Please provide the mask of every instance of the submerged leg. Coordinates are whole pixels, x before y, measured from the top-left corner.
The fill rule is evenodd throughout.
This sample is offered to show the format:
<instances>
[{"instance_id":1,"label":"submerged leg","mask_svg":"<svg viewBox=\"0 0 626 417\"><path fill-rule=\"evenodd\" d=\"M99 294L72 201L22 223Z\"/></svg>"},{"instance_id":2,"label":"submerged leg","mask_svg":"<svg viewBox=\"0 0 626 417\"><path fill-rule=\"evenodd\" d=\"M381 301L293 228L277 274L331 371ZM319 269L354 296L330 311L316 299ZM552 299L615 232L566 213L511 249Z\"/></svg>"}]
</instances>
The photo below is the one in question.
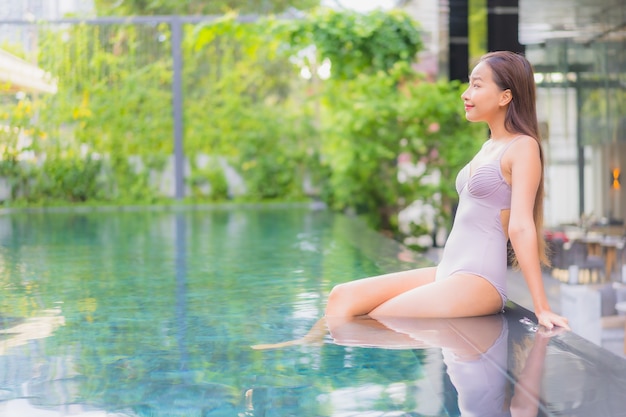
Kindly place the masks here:
<instances>
[{"instance_id":1,"label":"submerged leg","mask_svg":"<svg viewBox=\"0 0 626 417\"><path fill-rule=\"evenodd\" d=\"M252 345L251 348L255 350L269 350L304 345L309 345L321 343L325 335L329 333L335 344L343 346L355 346L382 347L390 349L410 349L429 347L422 342L414 339L405 333L395 331L390 329L380 322L365 316L360 317L323 317L317 321L309 332L301 338L284 342Z\"/></svg>"},{"instance_id":2,"label":"submerged leg","mask_svg":"<svg viewBox=\"0 0 626 417\"><path fill-rule=\"evenodd\" d=\"M298 339L270 344L262 344L252 345L251 348L257 350L264 350L284 348L285 347L309 344L321 343L324 337L327 333L326 320L324 316L317 321L307 333L306 335Z\"/></svg>"}]
</instances>

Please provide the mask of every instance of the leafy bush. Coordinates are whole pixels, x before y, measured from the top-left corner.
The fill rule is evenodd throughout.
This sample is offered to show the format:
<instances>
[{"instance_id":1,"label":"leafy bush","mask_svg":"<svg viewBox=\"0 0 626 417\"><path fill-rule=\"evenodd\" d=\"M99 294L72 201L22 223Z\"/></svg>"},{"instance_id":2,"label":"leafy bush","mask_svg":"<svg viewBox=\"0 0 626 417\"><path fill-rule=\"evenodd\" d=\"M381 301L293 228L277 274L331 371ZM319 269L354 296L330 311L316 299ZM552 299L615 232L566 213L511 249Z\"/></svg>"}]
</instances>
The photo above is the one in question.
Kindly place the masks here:
<instances>
[{"instance_id":1,"label":"leafy bush","mask_svg":"<svg viewBox=\"0 0 626 417\"><path fill-rule=\"evenodd\" d=\"M400 11L361 14L320 9L299 20L261 19L254 23L243 23L233 14L200 25L185 25L183 45L184 149L191 171L187 179L192 199L205 198L216 200L231 198L223 172L194 163L199 154L225 159L244 179L248 200L295 200L312 197L325 200L335 209L353 211L366 216L377 227L394 230L398 211L417 198L437 205L443 218L450 215L454 200L454 175L482 138L480 129L465 122L459 97L462 86L456 83L428 83L410 67L422 45L418 25ZM13 188L11 204L22 202L43 204L57 199L69 202L155 202L162 198L152 174L163 171L173 152L172 79L171 32L169 25L74 25L59 27L39 25L39 64L58 78L58 94L0 100L0 113L12 129L0 133L4 157L0 169ZM417 178L398 182L398 158L401 154L426 164L423 176L438 170L442 179L438 185L426 185ZM32 164L25 164L19 159L30 151ZM207 184L212 188L210 196L204 195ZM29 144L20 143L22 137L28 137ZM326 64L328 74L319 71Z\"/></svg>"},{"instance_id":2,"label":"leafy bush","mask_svg":"<svg viewBox=\"0 0 626 417\"><path fill-rule=\"evenodd\" d=\"M102 200L104 196L102 186L99 180L99 176L102 169L102 161L90 158L68 157L45 161L39 169L38 174L28 189L25 197L30 201L40 203L50 201L85 202L89 200Z\"/></svg>"}]
</instances>

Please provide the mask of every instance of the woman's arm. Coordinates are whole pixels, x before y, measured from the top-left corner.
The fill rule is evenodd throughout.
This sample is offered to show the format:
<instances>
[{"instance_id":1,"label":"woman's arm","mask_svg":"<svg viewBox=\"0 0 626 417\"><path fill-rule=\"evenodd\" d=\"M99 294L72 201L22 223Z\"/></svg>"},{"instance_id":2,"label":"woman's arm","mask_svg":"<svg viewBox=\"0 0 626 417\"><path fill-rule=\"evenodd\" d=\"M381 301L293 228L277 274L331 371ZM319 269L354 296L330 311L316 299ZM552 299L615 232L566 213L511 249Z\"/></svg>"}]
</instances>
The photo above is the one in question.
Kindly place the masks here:
<instances>
[{"instance_id":1,"label":"woman's arm","mask_svg":"<svg viewBox=\"0 0 626 417\"><path fill-rule=\"evenodd\" d=\"M536 194L541 180L541 171L542 167L539 154L539 145L533 138L525 137L513 145L514 151L509 153L510 175L512 189L511 210L508 230L511 243L516 255L517 260L530 292L533 302L534 309L540 324L550 329L555 325L568 328L566 319L553 313L546 296L538 251L537 232L533 214Z\"/></svg>"}]
</instances>

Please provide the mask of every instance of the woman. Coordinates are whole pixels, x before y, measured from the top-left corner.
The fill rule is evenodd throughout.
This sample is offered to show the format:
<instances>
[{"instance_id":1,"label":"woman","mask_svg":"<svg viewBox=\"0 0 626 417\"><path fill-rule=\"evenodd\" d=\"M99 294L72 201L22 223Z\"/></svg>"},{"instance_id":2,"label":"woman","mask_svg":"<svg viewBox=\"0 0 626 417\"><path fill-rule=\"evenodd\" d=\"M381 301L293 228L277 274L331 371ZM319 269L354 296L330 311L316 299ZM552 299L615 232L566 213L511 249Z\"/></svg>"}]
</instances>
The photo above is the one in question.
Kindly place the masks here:
<instances>
[{"instance_id":1,"label":"woman","mask_svg":"<svg viewBox=\"0 0 626 417\"><path fill-rule=\"evenodd\" d=\"M536 114L534 77L532 67L523 56L510 52L495 52L484 55L471 73L469 87L462 95L467 121L488 123L491 136L476 155L458 175L456 182L459 204L453 227L438 266L394 273L358 280L338 285L330 293L326 310L326 320L339 326L354 317L366 315L385 323L385 318L401 317L446 318L490 315L502 311L506 302L507 240L511 242L516 258L530 291L539 324L551 329L555 326L568 328L567 319L552 312L543 287L541 263L547 263L542 232L543 186L543 158Z\"/></svg>"}]
</instances>

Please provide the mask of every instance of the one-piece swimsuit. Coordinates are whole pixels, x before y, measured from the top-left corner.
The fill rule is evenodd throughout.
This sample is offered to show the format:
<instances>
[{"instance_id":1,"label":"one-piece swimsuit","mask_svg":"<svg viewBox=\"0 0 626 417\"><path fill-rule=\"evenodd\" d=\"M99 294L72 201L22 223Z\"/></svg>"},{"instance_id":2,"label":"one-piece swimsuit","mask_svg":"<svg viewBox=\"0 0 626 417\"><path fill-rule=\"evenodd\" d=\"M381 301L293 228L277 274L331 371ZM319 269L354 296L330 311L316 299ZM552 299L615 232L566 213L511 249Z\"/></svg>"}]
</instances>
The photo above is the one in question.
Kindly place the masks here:
<instances>
[{"instance_id":1,"label":"one-piece swimsuit","mask_svg":"<svg viewBox=\"0 0 626 417\"><path fill-rule=\"evenodd\" d=\"M506 304L507 250L507 238L504 232L501 217L501 211L510 209L511 201L511 187L504 178L501 168L502 157L511 144L519 138L513 138L504 148L496 159L487 162L471 171L471 161L458 174L456 180L456 188L459 195L459 202L452 229L447 240L437 269L436 280L444 279L458 273L477 275L489 281L497 290L502 298L502 308Z\"/></svg>"}]
</instances>

